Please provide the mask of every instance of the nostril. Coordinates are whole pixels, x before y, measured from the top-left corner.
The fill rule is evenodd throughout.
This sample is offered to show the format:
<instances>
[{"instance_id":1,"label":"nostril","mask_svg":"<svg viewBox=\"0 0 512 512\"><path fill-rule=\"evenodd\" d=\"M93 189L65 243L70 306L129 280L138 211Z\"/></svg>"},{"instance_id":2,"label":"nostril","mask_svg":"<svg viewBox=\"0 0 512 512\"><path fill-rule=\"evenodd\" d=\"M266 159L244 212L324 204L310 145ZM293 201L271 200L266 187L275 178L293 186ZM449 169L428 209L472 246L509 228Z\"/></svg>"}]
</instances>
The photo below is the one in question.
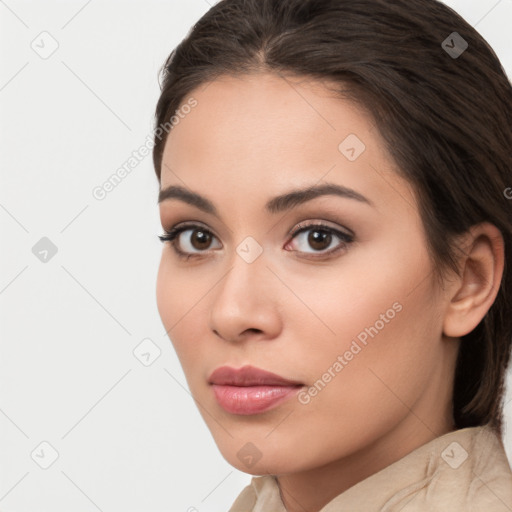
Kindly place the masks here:
<instances>
[{"instance_id":1,"label":"nostril","mask_svg":"<svg viewBox=\"0 0 512 512\"><path fill-rule=\"evenodd\" d=\"M247 330L243 332L246 332L261 333L262 331L258 329L254 328L248 328L250 329L245 329Z\"/></svg>"}]
</instances>

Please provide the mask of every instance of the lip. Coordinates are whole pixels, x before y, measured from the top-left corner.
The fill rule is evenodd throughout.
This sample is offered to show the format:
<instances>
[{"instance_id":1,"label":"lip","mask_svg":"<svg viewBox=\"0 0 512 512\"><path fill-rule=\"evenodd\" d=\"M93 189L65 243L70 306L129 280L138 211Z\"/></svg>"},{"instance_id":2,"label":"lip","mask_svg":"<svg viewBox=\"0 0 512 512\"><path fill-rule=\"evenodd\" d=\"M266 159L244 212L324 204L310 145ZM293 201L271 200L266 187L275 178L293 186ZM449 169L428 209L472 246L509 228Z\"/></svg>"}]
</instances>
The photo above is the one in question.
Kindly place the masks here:
<instances>
[{"instance_id":1,"label":"lip","mask_svg":"<svg viewBox=\"0 0 512 512\"><path fill-rule=\"evenodd\" d=\"M223 409L230 413L244 415L257 414L274 408L287 399L294 395L303 384L297 381L291 380L265 370L248 365L238 369L225 366L218 368L210 375L209 383L212 387L216 400Z\"/></svg>"},{"instance_id":2,"label":"lip","mask_svg":"<svg viewBox=\"0 0 512 512\"><path fill-rule=\"evenodd\" d=\"M262 369L248 365L237 369L227 366L223 366L218 368L213 371L209 378L209 383L212 384L234 386L289 386L304 385L300 382L288 379Z\"/></svg>"}]
</instances>

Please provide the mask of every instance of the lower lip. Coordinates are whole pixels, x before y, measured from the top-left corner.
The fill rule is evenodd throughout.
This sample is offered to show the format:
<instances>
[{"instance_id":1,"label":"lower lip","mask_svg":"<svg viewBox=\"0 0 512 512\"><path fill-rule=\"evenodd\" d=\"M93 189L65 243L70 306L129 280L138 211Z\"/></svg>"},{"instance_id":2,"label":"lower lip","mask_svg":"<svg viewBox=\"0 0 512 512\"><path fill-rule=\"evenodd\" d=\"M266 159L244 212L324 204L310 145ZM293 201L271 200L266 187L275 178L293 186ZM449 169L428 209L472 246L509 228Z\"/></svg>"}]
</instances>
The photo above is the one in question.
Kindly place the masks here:
<instances>
[{"instance_id":1,"label":"lower lip","mask_svg":"<svg viewBox=\"0 0 512 512\"><path fill-rule=\"evenodd\" d=\"M296 394L298 390L301 386L237 386L221 385L211 384L218 404L229 413L245 415L257 414L266 411L275 407L285 400Z\"/></svg>"}]
</instances>

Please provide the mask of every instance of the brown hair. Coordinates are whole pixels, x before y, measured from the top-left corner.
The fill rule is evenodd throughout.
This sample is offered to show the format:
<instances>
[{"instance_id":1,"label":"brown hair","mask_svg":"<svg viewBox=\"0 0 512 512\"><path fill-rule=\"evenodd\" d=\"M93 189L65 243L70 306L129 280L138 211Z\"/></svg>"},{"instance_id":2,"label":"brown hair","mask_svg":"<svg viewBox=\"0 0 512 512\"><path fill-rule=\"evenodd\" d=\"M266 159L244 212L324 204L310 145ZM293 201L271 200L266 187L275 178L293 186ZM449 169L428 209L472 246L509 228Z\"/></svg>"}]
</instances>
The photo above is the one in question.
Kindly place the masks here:
<instances>
[{"instance_id":1,"label":"brown hair","mask_svg":"<svg viewBox=\"0 0 512 512\"><path fill-rule=\"evenodd\" d=\"M372 115L401 176L414 186L436 276L440 280L449 269L457 271L455 236L466 232L472 226L485 220L493 224L502 232L505 244L505 269L496 300L478 326L461 339L454 382L453 411L456 428L490 424L501 436L505 378L512 345L512 250L512 201L506 199L505 190L512 185L512 87L494 51L476 30L454 11L436 0L231 0L221 0L200 19L168 57L161 71L161 95L156 106L155 123L157 128L168 122L191 91L223 74L233 75L263 71L309 77L337 86L338 94L357 102ZM162 129L154 137L153 160L159 183L161 176L162 155L168 132L162 137ZM469 45L461 55L448 53L451 46L463 50L462 39Z\"/></svg>"}]
</instances>

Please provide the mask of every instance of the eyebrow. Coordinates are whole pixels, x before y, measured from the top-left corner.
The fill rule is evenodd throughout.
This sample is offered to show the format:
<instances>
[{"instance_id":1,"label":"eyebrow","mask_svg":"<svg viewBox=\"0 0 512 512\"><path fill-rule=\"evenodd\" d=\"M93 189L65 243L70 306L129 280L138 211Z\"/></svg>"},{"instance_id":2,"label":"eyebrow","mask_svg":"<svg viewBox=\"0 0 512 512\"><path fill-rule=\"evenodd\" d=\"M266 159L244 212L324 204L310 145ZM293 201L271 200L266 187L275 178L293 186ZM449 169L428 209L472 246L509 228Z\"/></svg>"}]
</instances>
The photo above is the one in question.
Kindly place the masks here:
<instances>
[{"instance_id":1,"label":"eyebrow","mask_svg":"<svg viewBox=\"0 0 512 512\"><path fill-rule=\"evenodd\" d=\"M266 203L265 210L267 213L274 214L285 211L318 197L328 195L333 195L353 200L373 206L373 202L358 192L350 188L332 183L325 183L323 184L309 187L302 189L296 189L273 198ZM217 209L213 203L208 199L181 186L172 185L159 191L158 204L166 200L172 199L179 200L196 207L206 213L219 217Z\"/></svg>"}]
</instances>

